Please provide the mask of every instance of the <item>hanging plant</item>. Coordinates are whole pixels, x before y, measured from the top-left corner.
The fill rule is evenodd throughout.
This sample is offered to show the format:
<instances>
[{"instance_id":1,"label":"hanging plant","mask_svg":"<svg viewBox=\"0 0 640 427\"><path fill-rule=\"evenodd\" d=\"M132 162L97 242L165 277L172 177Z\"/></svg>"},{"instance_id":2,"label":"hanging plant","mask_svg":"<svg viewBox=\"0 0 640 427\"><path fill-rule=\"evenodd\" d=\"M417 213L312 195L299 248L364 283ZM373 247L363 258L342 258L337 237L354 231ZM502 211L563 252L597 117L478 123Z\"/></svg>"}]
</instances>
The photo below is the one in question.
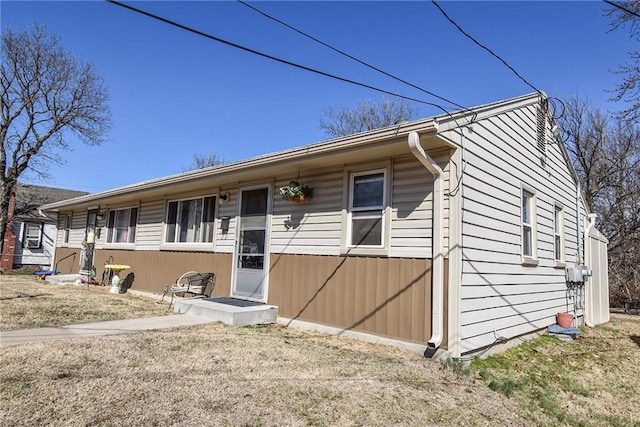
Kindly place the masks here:
<instances>
[{"instance_id":1,"label":"hanging plant","mask_svg":"<svg viewBox=\"0 0 640 427\"><path fill-rule=\"evenodd\" d=\"M313 198L313 188L307 185L301 184L300 181L293 180L286 186L280 187L280 192L282 199L297 203L302 203L309 199Z\"/></svg>"}]
</instances>

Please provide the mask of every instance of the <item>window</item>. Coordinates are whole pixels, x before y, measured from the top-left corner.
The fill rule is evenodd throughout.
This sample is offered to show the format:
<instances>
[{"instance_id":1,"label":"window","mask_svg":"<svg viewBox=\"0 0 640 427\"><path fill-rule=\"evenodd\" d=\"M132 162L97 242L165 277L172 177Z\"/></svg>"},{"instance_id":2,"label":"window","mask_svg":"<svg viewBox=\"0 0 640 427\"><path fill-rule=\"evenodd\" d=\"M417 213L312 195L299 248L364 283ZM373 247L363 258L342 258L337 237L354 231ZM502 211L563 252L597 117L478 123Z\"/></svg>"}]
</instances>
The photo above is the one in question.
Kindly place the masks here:
<instances>
[{"instance_id":1,"label":"window","mask_svg":"<svg viewBox=\"0 0 640 427\"><path fill-rule=\"evenodd\" d=\"M556 205L554 211L554 258L556 262L563 263L564 261L564 209L560 206Z\"/></svg>"},{"instance_id":2,"label":"window","mask_svg":"<svg viewBox=\"0 0 640 427\"><path fill-rule=\"evenodd\" d=\"M522 255L526 260L535 259L536 245L536 241L535 237L536 231L536 213L535 196L533 192L523 189L522 194L522 204L521 208L522 226Z\"/></svg>"},{"instance_id":3,"label":"window","mask_svg":"<svg viewBox=\"0 0 640 427\"><path fill-rule=\"evenodd\" d=\"M355 173L351 174L350 185L349 220L348 247L363 247L382 248L384 244L384 218L386 178L386 170Z\"/></svg>"},{"instance_id":4,"label":"window","mask_svg":"<svg viewBox=\"0 0 640 427\"><path fill-rule=\"evenodd\" d=\"M64 217L64 223L63 225L64 229L63 242L65 243L69 243L69 239L71 226L72 218L71 214L66 214Z\"/></svg>"},{"instance_id":5,"label":"window","mask_svg":"<svg viewBox=\"0 0 640 427\"><path fill-rule=\"evenodd\" d=\"M37 249L41 248L42 242L42 223L25 223L23 231L23 247L30 249Z\"/></svg>"},{"instance_id":6,"label":"window","mask_svg":"<svg viewBox=\"0 0 640 427\"><path fill-rule=\"evenodd\" d=\"M130 208L114 210L109 211L108 223L107 243L134 243L138 212L138 207L134 208Z\"/></svg>"},{"instance_id":7,"label":"window","mask_svg":"<svg viewBox=\"0 0 640 427\"><path fill-rule=\"evenodd\" d=\"M206 197L169 202L167 212L165 239L165 243L208 243L213 242L214 232L214 224L216 199L215 195Z\"/></svg>"}]
</instances>

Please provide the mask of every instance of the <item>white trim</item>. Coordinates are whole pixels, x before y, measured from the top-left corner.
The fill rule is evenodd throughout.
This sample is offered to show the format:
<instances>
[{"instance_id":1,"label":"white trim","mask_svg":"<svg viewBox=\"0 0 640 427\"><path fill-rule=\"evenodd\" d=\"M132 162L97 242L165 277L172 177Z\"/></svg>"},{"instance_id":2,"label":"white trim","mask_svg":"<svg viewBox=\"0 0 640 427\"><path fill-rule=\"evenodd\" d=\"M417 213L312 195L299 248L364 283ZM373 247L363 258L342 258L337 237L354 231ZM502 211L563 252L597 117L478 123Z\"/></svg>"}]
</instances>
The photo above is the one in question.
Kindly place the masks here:
<instances>
[{"instance_id":1,"label":"white trim","mask_svg":"<svg viewBox=\"0 0 640 427\"><path fill-rule=\"evenodd\" d=\"M382 162L376 162L348 167L343 170L343 202L341 232L341 240L340 255L357 255L388 256L390 251L391 221L391 202L392 180L391 160L387 160ZM356 208L355 212L365 212L369 210L381 210L381 245L353 245L351 241L352 223L354 179L358 176L377 174L383 173L383 201L380 207L377 206L371 209L363 208Z\"/></svg>"},{"instance_id":2,"label":"white trim","mask_svg":"<svg viewBox=\"0 0 640 427\"><path fill-rule=\"evenodd\" d=\"M448 305L447 309L448 325L448 349L454 359L461 356L461 313L462 279L463 243L462 224L462 211L463 173L450 174L450 188L455 188L456 192L452 195L449 191L449 229L448 252L449 265L448 280ZM450 168L454 163L461 171L463 167L463 148L455 150L449 162Z\"/></svg>"},{"instance_id":3,"label":"white trim","mask_svg":"<svg viewBox=\"0 0 640 427\"><path fill-rule=\"evenodd\" d=\"M269 278L270 266L270 252L271 230L273 203L274 185L273 180L267 182L250 184L245 186L239 186L237 192L236 221L234 247L232 261L232 269L230 291L230 295L235 298L264 303L268 301ZM238 243L240 238L241 220L242 195L243 191L249 191L264 188L268 189L265 222L265 236L263 260L263 270L264 274L263 287L263 298L253 298L236 294L234 293L237 277L237 271L238 267L237 260L239 253Z\"/></svg>"},{"instance_id":4,"label":"white trim","mask_svg":"<svg viewBox=\"0 0 640 427\"><path fill-rule=\"evenodd\" d=\"M43 222L29 221L23 221L20 225L20 240L22 247L23 252L25 249L29 251L41 249L43 248L43 242L44 224ZM30 247L28 243L29 240L33 240L34 239L27 236L29 225L35 225L38 229L37 245L34 247Z\"/></svg>"},{"instance_id":5,"label":"white trim","mask_svg":"<svg viewBox=\"0 0 640 427\"><path fill-rule=\"evenodd\" d=\"M130 249L135 248L136 239L138 231L138 224L140 216L140 207L139 204L130 206L107 209L106 215L106 219L104 227L106 231L106 235L104 236L103 245L104 248L122 249ZM129 218L128 233L131 233L131 213L133 209L136 209L135 230L132 237L128 236L128 240L132 239L131 241L123 242L109 242L109 236L111 230L113 235L115 235L115 225L117 213L119 211L129 210ZM112 212L114 213L114 227L112 230L109 226L109 220Z\"/></svg>"},{"instance_id":6,"label":"white trim","mask_svg":"<svg viewBox=\"0 0 640 427\"><path fill-rule=\"evenodd\" d=\"M553 239L554 263L556 267L564 267L566 264L566 258L565 217L565 213L564 206L558 202L554 202L553 207ZM557 246L556 239L559 238L559 249ZM555 255L559 252L560 256L559 258Z\"/></svg>"},{"instance_id":7,"label":"white trim","mask_svg":"<svg viewBox=\"0 0 640 427\"><path fill-rule=\"evenodd\" d=\"M197 250L214 251L216 240L216 229L218 225L219 193L208 193L206 194L190 195L191 196L175 199L166 199L164 206L164 217L162 223L162 233L159 246L160 250ZM216 198L213 207L213 220L212 225L213 229L212 242L206 242L197 241L193 242L179 242L175 241L169 242L166 241L167 228L168 224L169 206L172 203L178 203L179 207L181 202L202 199L203 203L203 210L202 214L204 215L204 199L213 197ZM202 216L200 219L201 235L204 231L204 222ZM176 218L176 231L177 233L178 218ZM199 238L201 240L202 234ZM174 236L175 239L175 231Z\"/></svg>"},{"instance_id":8,"label":"white trim","mask_svg":"<svg viewBox=\"0 0 640 427\"><path fill-rule=\"evenodd\" d=\"M529 266L534 266L538 264L538 249L537 226L537 194L534 189L524 184L521 184L520 199L520 227L521 255L522 265ZM528 206L530 218L528 223L525 223L523 206L525 193L529 195L529 201ZM525 227L530 227L530 242L531 246L530 250L531 254L525 254Z\"/></svg>"}]
</instances>

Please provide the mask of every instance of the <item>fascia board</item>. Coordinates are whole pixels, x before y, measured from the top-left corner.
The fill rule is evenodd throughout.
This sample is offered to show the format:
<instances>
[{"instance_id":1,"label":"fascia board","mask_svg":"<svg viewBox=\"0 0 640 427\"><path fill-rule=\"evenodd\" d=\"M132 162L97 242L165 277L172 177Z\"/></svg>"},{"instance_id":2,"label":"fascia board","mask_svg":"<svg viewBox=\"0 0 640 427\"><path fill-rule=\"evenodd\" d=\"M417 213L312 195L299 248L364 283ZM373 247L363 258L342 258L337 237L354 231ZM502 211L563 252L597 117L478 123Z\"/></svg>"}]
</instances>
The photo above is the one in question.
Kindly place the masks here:
<instances>
[{"instance_id":1,"label":"fascia board","mask_svg":"<svg viewBox=\"0 0 640 427\"><path fill-rule=\"evenodd\" d=\"M363 148L367 146L377 144L406 135L413 131L418 131L422 134L436 134L437 124L434 119L424 119L419 121L404 123L391 127L322 142L226 164L159 178L63 201L44 205L40 207L41 210L55 212L62 208L116 197L175 184L180 184L207 178L221 176L247 170L253 170L299 160L309 157L337 155L345 151Z\"/></svg>"}]
</instances>

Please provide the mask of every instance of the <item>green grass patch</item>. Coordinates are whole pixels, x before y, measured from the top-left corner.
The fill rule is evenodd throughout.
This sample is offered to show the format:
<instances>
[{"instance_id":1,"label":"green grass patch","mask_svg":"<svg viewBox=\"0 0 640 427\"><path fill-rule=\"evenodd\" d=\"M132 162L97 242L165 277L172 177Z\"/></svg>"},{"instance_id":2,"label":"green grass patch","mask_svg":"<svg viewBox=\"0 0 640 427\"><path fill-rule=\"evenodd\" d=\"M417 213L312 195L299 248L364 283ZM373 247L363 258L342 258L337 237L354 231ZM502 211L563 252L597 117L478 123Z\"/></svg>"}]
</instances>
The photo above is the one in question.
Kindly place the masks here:
<instances>
[{"instance_id":1,"label":"green grass patch","mask_svg":"<svg viewBox=\"0 0 640 427\"><path fill-rule=\"evenodd\" d=\"M630 372L637 372L640 347L628 344L634 340L629 339L640 327L640 319L629 318L622 322L617 322L593 328L582 328L582 333L573 342L564 342L549 334L501 353L473 361L469 367L470 374L493 390L517 402L523 409L532 411L541 410L556 424L573 426L628 425L639 426L640 421L632 415L620 415L609 411L635 413L638 402L638 393L630 393L631 389L637 390L637 382L629 378Z\"/></svg>"}]
</instances>

